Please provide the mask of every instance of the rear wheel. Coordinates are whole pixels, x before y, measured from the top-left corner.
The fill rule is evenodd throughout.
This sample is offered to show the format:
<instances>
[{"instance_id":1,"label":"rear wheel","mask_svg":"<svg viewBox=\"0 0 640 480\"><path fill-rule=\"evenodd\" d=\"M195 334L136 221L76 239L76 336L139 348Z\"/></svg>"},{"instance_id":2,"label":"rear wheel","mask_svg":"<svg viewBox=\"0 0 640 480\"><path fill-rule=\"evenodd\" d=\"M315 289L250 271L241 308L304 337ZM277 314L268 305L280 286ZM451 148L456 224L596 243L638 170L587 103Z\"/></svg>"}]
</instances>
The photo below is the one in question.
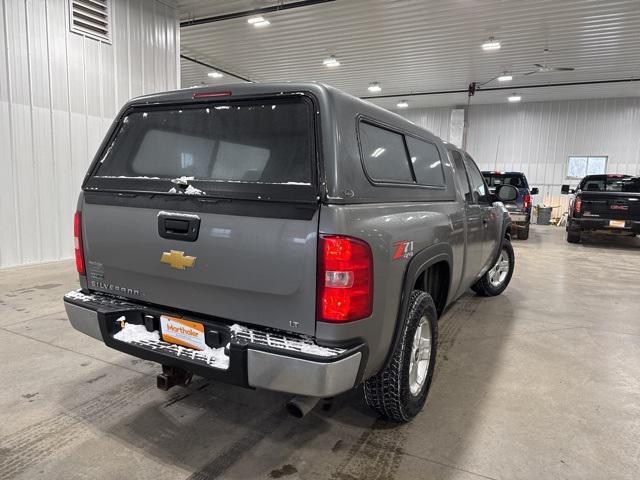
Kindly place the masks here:
<instances>
[{"instance_id":1,"label":"rear wheel","mask_svg":"<svg viewBox=\"0 0 640 480\"><path fill-rule=\"evenodd\" d=\"M497 261L472 287L473 291L482 296L494 296L498 295L504 291L508 285L512 277L515 265L515 255L510 241L506 238L503 243L502 249Z\"/></svg>"},{"instance_id":2,"label":"rear wheel","mask_svg":"<svg viewBox=\"0 0 640 480\"><path fill-rule=\"evenodd\" d=\"M572 243L580 243L581 239L581 235L580 232L576 232L568 231L567 234L567 242Z\"/></svg>"},{"instance_id":3,"label":"rear wheel","mask_svg":"<svg viewBox=\"0 0 640 480\"><path fill-rule=\"evenodd\" d=\"M531 225L527 224L526 227L518 229L518 239L525 240L526 240L529 238L529 234L530 226Z\"/></svg>"},{"instance_id":4,"label":"rear wheel","mask_svg":"<svg viewBox=\"0 0 640 480\"><path fill-rule=\"evenodd\" d=\"M383 418L398 422L407 422L420 412L426 400L432 379L435 363L437 339L437 313L432 297L423 291L413 291L409 301L409 306L400 339L387 366L364 383L365 400L368 406Z\"/></svg>"}]
</instances>

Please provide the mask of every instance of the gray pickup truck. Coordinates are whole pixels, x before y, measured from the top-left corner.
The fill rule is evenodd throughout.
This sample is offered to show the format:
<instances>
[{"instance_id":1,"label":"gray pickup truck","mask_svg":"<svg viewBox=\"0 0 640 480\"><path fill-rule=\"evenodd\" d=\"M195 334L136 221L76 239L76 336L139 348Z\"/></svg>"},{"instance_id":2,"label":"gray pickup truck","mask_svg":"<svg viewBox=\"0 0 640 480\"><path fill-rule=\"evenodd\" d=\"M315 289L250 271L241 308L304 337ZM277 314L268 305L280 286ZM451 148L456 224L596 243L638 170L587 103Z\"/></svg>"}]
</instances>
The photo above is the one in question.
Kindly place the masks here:
<instances>
[{"instance_id":1,"label":"gray pickup truck","mask_svg":"<svg viewBox=\"0 0 640 480\"><path fill-rule=\"evenodd\" d=\"M429 390L436 357L438 315L470 288L484 296L498 295L507 287L515 267L508 213L500 201L515 198L515 188L507 186L491 195L474 161L465 153L397 115L332 88L315 83L248 84L188 89L137 98L125 105L111 127L84 179L75 218L76 261L81 288L63 297L71 325L114 349L162 364L157 386L187 385L193 374L247 387L269 389L297 395L287 406L292 413L302 415L318 401L363 384L367 404L381 416L397 421L408 421L421 410Z\"/></svg>"}]
</instances>

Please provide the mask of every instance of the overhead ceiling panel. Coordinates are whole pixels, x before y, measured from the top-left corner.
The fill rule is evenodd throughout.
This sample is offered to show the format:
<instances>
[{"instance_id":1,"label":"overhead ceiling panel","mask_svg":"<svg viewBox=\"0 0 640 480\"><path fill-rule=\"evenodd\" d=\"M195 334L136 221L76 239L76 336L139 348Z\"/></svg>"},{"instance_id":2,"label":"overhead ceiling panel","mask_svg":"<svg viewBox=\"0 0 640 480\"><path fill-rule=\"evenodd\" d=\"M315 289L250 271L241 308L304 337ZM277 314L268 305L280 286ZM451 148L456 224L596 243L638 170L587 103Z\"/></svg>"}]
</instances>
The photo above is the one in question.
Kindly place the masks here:
<instances>
[{"instance_id":1,"label":"overhead ceiling panel","mask_svg":"<svg viewBox=\"0 0 640 480\"><path fill-rule=\"evenodd\" d=\"M484 83L505 71L514 73L513 88L535 85L636 78L640 77L640 0L536 0L450 0L441 2L417 0L338 0L266 14L271 24L263 28L254 28L242 17L180 29L182 54L256 81L299 81L314 80L327 83L358 96L368 96L367 84L376 80L382 87L382 95L404 95L421 92L465 90L471 82ZM178 0L178 6L183 20L226 14L274 5L273 1L237 0L225 2L207 2L200 0ZM523 100L610 96L637 94L638 87L613 84L573 88L528 90ZM182 86L207 83L205 70L189 66L183 61ZM575 71L525 74L534 69L533 63L575 67ZM423 103L466 100L465 94L420 97ZM483 51L480 44L492 35L501 42L502 49L491 52ZM476 98L504 101L509 92L494 93L480 92ZM322 65L322 61L331 54L336 55L342 65L332 70ZM486 87L505 86L493 80Z\"/></svg>"}]
</instances>

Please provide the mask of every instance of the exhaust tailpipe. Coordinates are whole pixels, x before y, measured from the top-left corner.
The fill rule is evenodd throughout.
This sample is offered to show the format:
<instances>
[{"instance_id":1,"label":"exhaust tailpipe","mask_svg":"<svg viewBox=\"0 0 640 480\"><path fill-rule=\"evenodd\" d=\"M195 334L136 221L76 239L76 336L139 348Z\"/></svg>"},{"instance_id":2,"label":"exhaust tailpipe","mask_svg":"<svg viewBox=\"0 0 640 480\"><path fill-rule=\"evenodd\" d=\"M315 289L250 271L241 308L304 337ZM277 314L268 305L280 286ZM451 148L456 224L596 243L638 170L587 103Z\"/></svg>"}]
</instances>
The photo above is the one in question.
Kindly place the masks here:
<instances>
[{"instance_id":1,"label":"exhaust tailpipe","mask_svg":"<svg viewBox=\"0 0 640 480\"><path fill-rule=\"evenodd\" d=\"M297 396L290 399L286 404L286 409L288 413L294 417L298 418L302 418L312 410L316 406L320 399L319 397Z\"/></svg>"}]
</instances>

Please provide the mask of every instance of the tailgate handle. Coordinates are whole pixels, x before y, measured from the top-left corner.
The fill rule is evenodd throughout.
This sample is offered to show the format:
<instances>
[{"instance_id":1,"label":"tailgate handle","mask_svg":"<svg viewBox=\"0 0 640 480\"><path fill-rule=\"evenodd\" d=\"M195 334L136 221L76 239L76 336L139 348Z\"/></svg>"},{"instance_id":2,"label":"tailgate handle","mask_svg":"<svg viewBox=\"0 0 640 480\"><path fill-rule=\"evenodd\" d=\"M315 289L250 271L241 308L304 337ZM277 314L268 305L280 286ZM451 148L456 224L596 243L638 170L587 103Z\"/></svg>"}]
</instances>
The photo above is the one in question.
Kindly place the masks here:
<instances>
[{"instance_id":1,"label":"tailgate handle","mask_svg":"<svg viewBox=\"0 0 640 480\"><path fill-rule=\"evenodd\" d=\"M189 222L185 220L176 220L167 218L164 223L166 231L172 233L187 234L189 230Z\"/></svg>"},{"instance_id":2,"label":"tailgate handle","mask_svg":"<svg viewBox=\"0 0 640 480\"><path fill-rule=\"evenodd\" d=\"M200 218L195 215L186 216L178 214L172 214L168 212L161 212L158 216L158 233L162 238L193 242L197 240L199 232L200 222Z\"/></svg>"}]
</instances>

